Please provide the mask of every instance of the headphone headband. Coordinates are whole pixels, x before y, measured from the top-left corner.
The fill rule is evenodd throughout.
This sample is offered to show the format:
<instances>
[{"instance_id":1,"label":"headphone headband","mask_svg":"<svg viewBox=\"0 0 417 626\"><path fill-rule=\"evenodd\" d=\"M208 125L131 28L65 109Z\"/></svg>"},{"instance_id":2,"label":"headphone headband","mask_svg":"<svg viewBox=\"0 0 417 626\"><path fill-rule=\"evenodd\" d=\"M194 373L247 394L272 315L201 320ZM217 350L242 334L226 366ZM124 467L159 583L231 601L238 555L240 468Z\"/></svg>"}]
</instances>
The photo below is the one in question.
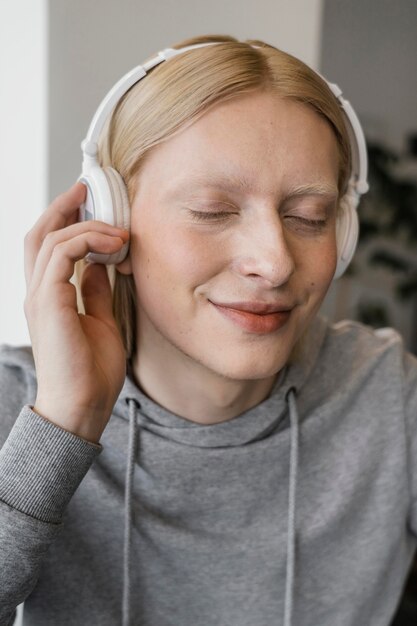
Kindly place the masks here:
<instances>
[{"instance_id":1,"label":"headphone headband","mask_svg":"<svg viewBox=\"0 0 417 626\"><path fill-rule=\"evenodd\" d=\"M367 154L366 143L362 127L356 114L349 101L343 98L341 89L337 84L328 82L322 77L326 82L331 90L338 100L345 115L345 120L347 121L346 128L349 136L352 156L352 172L355 177L354 184L355 191L359 196L365 194L369 189L369 185L367 181Z\"/></svg>"},{"instance_id":2,"label":"headphone headband","mask_svg":"<svg viewBox=\"0 0 417 626\"><path fill-rule=\"evenodd\" d=\"M86 137L81 145L83 153L91 157L97 155L97 143L101 132L107 118L111 113L118 102L129 89L136 83L146 76L149 71L159 64L187 51L192 49L214 45L224 42L211 42L187 46L179 49L167 48L159 52L145 64L137 66L128 72L114 85L101 102L90 124Z\"/></svg>"},{"instance_id":3,"label":"headphone headband","mask_svg":"<svg viewBox=\"0 0 417 626\"><path fill-rule=\"evenodd\" d=\"M81 180L88 186L87 198L81 210L81 219L97 219L128 228L130 217L129 201L123 179L117 171L109 167L102 169L97 159L99 136L107 119L111 114L118 102L129 89L147 75L150 70L161 63L190 50L226 43L219 41L190 45L178 49L168 48L162 50L143 65L139 65L128 72L114 85L101 102L91 122L85 139L81 145L83 156ZM361 195L368 191L367 174L367 153L364 135L358 118L349 102L343 98L341 89L321 76L339 102L346 124L352 155L352 166L347 191L341 199L337 219L336 231L338 254L338 259L335 277L341 276L352 258L358 239L358 219L356 210ZM127 254L128 244L118 254L112 255L91 254L87 256L95 262L114 263L118 262ZM254 49L262 46L252 45Z\"/></svg>"},{"instance_id":4,"label":"headphone headband","mask_svg":"<svg viewBox=\"0 0 417 626\"><path fill-rule=\"evenodd\" d=\"M137 66L128 72L114 85L101 102L91 122L86 136L81 145L83 156L83 173L92 165L97 165L96 157L98 148L97 143L101 132L107 118L111 113L117 103L132 86L146 76L149 71L161 63L190 50L224 43L226 42L209 42L182 47L178 49L168 48L160 51L145 64ZM345 115L346 125L350 140L352 156L352 175L349 182L351 189L357 196L357 202L360 196L368 191L369 187L367 180L367 155L365 139L358 117L349 102L343 98L341 89L334 83L329 83L324 77L319 74L327 84L337 99ZM261 47L253 45L253 49Z\"/></svg>"}]
</instances>

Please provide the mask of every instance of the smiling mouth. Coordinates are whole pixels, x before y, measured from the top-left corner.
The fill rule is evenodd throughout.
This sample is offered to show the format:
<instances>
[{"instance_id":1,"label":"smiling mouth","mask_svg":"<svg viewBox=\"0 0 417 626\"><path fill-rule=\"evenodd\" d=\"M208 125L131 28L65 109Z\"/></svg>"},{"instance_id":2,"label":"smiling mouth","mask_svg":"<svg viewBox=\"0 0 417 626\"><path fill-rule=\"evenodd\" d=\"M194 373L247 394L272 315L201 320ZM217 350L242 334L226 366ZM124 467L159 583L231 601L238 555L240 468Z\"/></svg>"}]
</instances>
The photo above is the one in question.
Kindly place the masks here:
<instances>
[{"instance_id":1,"label":"smiling mouth","mask_svg":"<svg viewBox=\"0 0 417 626\"><path fill-rule=\"evenodd\" d=\"M270 312L254 312L253 308L264 309L271 308L264 305L244 304L245 308L250 310L244 310L240 308L235 308L235 302L233 306L216 304L208 300L221 315L240 327L249 332L257 334L267 334L275 332L283 327L289 320L293 308L287 309L277 310ZM238 305L242 306L243 303Z\"/></svg>"}]
</instances>

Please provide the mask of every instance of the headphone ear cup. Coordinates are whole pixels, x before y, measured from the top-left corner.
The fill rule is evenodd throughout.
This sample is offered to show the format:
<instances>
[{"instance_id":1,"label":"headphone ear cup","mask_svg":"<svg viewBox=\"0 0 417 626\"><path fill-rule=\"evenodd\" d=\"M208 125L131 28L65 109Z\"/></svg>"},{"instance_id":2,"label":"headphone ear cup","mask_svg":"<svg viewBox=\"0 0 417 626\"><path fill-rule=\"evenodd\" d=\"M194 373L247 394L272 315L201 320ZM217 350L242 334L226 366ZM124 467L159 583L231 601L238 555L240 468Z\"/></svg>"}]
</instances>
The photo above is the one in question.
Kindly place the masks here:
<instances>
[{"instance_id":1,"label":"headphone ear cup","mask_svg":"<svg viewBox=\"0 0 417 626\"><path fill-rule=\"evenodd\" d=\"M358 216L356 208L358 203L358 199L355 192L350 189L342 198L339 205L336 223L337 257L337 264L334 279L338 278L343 275L349 264L354 254L357 245L359 232L359 225Z\"/></svg>"},{"instance_id":2,"label":"headphone ear cup","mask_svg":"<svg viewBox=\"0 0 417 626\"><path fill-rule=\"evenodd\" d=\"M103 168L95 167L86 175L79 179L87 185L87 199L81 210L81 219L93 219L101 221L130 231L130 206L126 186L118 171L110 167ZM116 254L106 254L90 253L86 256L86 260L91 263L116 264L124 260L128 253L129 241Z\"/></svg>"}]
</instances>

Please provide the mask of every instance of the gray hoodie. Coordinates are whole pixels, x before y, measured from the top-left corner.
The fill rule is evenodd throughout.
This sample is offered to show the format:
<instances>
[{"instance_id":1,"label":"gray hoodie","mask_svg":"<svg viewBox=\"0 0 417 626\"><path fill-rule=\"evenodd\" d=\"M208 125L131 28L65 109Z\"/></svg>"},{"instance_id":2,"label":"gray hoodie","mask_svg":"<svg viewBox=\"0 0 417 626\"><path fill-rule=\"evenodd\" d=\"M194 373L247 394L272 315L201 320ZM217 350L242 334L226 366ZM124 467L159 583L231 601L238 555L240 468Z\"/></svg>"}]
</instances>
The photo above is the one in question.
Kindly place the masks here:
<instances>
[{"instance_id":1,"label":"gray hoodie","mask_svg":"<svg viewBox=\"0 0 417 626\"><path fill-rule=\"evenodd\" d=\"M31 410L37 390L31 349L3 346L0 352L0 382L1 404L0 450L0 625L12 624L15 607L25 599L24 626L115 626L122 624L146 626L388 626L398 604L416 546L417 517L417 360L404 352L400 337L392 330L375 331L348 321L330 327L318 317L307 334L295 361L284 369L267 400L225 423L203 426L171 413L144 395L129 374L99 445L91 444L52 424Z\"/></svg>"}]
</instances>

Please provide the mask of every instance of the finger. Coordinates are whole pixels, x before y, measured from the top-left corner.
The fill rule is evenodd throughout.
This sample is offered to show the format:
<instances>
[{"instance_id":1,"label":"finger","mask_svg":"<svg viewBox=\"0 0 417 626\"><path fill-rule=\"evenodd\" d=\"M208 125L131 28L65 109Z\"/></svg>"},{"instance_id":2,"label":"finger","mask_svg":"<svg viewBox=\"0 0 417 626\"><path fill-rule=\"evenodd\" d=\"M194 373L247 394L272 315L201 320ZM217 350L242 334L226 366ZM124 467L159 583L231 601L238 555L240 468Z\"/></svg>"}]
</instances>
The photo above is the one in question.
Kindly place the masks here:
<instances>
[{"instance_id":1,"label":"finger","mask_svg":"<svg viewBox=\"0 0 417 626\"><path fill-rule=\"evenodd\" d=\"M125 243L129 236L128 231L120 229L100 221L88 221L74 224L58 231L49 233L45 237L37 256L30 281L30 289L31 291L37 288L43 279L47 267L55 247L60 244L84 233L95 232L113 236L121 236Z\"/></svg>"},{"instance_id":2,"label":"finger","mask_svg":"<svg viewBox=\"0 0 417 626\"><path fill-rule=\"evenodd\" d=\"M78 181L68 189L68 190L57 196L43 213L37 223L37 229L45 234L51 230L55 230L66 225L66 222L71 221L73 224L78 218L78 210L80 206L86 199L87 189L86 185Z\"/></svg>"},{"instance_id":3,"label":"finger","mask_svg":"<svg viewBox=\"0 0 417 626\"><path fill-rule=\"evenodd\" d=\"M110 320L114 322L111 287L107 271L105 265L94 263L88 263L83 272L81 284L81 290L82 298L86 315L89 315L104 322L108 322Z\"/></svg>"},{"instance_id":4,"label":"finger","mask_svg":"<svg viewBox=\"0 0 417 626\"><path fill-rule=\"evenodd\" d=\"M30 231L26 234L25 241L25 272L26 284L28 285L40 246L48 233L65 227L76 222L78 219L79 206L84 202L86 194L86 186L78 181L67 191L57 197L42 214Z\"/></svg>"},{"instance_id":5,"label":"finger","mask_svg":"<svg viewBox=\"0 0 417 626\"><path fill-rule=\"evenodd\" d=\"M40 290L45 291L52 297L62 285L68 283L74 272L75 263L86 256L89 252L93 252L101 254L113 254L120 250L123 244L125 243L121 237L115 237L93 231L89 231L71 239L60 243L55 246L52 252L49 262L46 267L43 278L36 289L30 288L29 299Z\"/></svg>"}]
</instances>

